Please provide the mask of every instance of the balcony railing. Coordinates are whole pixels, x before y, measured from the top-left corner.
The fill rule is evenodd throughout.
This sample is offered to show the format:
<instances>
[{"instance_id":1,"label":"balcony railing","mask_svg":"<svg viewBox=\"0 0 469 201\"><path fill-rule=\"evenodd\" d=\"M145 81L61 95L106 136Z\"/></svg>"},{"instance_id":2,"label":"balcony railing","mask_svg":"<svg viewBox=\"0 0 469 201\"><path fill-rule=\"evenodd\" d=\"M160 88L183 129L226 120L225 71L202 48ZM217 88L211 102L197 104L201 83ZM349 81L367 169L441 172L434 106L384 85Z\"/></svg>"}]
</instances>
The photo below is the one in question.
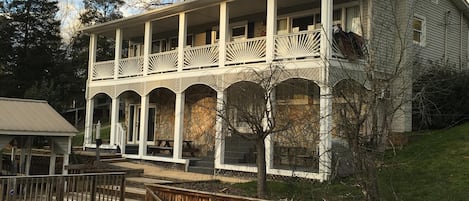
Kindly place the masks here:
<instances>
[{"instance_id":1,"label":"balcony railing","mask_svg":"<svg viewBox=\"0 0 469 201\"><path fill-rule=\"evenodd\" d=\"M114 74L114 61L112 60L110 61L96 62L94 66L92 76L94 81L95 80L112 79Z\"/></svg>"},{"instance_id":2,"label":"balcony railing","mask_svg":"<svg viewBox=\"0 0 469 201\"><path fill-rule=\"evenodd\" d=\"M175 71L177 70L178 52L176 51L170 51L166 52L151 54L149 58L149 66L148 73L150 74L166 72Z\"/></svg>"},{"instance_id":3,"label":"balcony railing","mask_svg":"<svg viewBox=\"0 0 469 201\"><path fill-rule=\"evenodd\" d=\"M218 64L219 56L219 52L218 45L204 45L206 46L190 47L186 49L185 48L184 55L185 53L184 62L184 68L186 69L202 67L216 66Z\"/></svg>"},{"instance_id":4,"label":"balcony railing","mask_svg":"<svg viewBox=\"0 0 469 201\"><path fill-rule=\"evenodd\" d=\"M143 57L133 57L131 58L121 59L119 62L119 72L118 76L121 78L122 77L131 77L136 76L143 75Z\"/></svg>"},{"instance_id":5,"label":"balcony railing","mask_svg":"<svg viewBox=\"0 0 469 201\"><path fill-rule=\"evenodd\" d=\"M275 55L277 59L284 59L295 58L310 57L319 56L320 48L320 31L319 30L315 31L305 32L287 35L277 36L275 40Z\"/></svg>"},{"instance_id":6,"label":"balcony railing","mask_svg":"<svg viewBox=\"0 0 469 201\"><path fill-rule=\"evenodd\" d=\"M260 38L255 38L242 41L236 41L227 43L227 50L226 48L227 53L226 62L227 64L242 63L247 63L260 61L265 60L266 52L266 41L264 36Z\"/></svg>"},{"instance_id":7,"label":"balcony railing","mask_svg":"<svg viewBox=\"0 0 469 201\"><path fill-rule=\"evenodd\" d=\"M260 62L266 62L266 51L274 51L275 60L314 58L320 56L320 30L316 30L285 35L279 35L274 37L274 50L266 50L266 37L260 37L239 41L227 42L226 47L226 59L225 64L231 65ZM217 67L219 62L219 44L208 45L184 48L184 63L181 70L187 70L196 68ZM148 74L153 74L169 72L173 72L178 70L178 50L149 54ZM134 57L119 60L118 78L139 76L143 75L145 66L144 67L143 57ZM92 72L93 80L114 79L114 61L95 62ZM339 51L334 46L334 52Z\"/></svg>"}]
</instances>

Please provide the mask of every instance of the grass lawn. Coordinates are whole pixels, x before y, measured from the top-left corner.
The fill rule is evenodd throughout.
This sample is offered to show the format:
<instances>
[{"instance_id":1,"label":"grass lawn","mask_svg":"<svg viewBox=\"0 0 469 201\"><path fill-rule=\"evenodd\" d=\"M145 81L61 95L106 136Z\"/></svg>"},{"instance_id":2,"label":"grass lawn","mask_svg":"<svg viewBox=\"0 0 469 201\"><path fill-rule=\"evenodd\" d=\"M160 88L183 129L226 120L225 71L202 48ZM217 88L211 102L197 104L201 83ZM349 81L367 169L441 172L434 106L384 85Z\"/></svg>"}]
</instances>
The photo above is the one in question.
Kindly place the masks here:
<instances>
[{"instance_id":1,"label":"grass lawn","mask_svg":"<svg viewBox=\"0 0 469 201\"><path fill-rule=\"evenodd\" d=\"M436 131L431 131L420 133L413 133L410 139L410 144L395 153L392 150L387 152L384 160L384 164L379 171L379 181L382 200L438 201L447 200L469 200L469 124L465 124L451 129ZM295 200L336 200L363 200L360 191L356 186L352 179L347 179L342 181L334 181L329 184L325 184L310 182L300 182L296 181L288 182L269 182L268 192L272 199L287 198ZM256 185L255 182L234 185L244 191L247 195L255 196Z\"/></svg>"},{"instance_id":2,"label":"grass lawn","mask_svg":"<svg viewBox=\"0 0 469 201\"><path fill-rule=\"evenodd\" d=\"M77 135L73 137L72 142L72 146L81 146L83 145L84 137L84 131L82 131L77 134ZM101 139L103 139L105 141L109 141L110 137L110 125L101 127L101 133L100 131ZM95 136L94 132L93 134L93 138Z\"/></svg>"}]
</instances>

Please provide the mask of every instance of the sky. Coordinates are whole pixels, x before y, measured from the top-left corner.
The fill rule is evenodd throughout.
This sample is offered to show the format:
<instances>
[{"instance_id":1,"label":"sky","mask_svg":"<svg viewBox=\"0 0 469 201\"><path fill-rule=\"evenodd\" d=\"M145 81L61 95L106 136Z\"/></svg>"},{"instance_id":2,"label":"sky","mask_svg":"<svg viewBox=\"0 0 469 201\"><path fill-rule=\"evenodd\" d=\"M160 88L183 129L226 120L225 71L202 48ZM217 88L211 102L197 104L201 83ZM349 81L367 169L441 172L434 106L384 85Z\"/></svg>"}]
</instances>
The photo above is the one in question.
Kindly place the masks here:
<instances>
[{"instance_id":1,"label":"sky","mask_svg":"<svg viewBox=\"0 0 469 201\"><path fill-rule=\"evenodd\" d=\"M64 40L64 41L68 42L75 32L80 29L79 16L82 11L83 13L83 5L82 0L58 0L58 6L60 10L57 16L57 18L61 20L61 34ZM129 16L143 12L142 9L139 9L134 6L124 6L121 10L125 17ZM136 0L126 0L126 3L138 1ZM137 0L139 1L154 1L156 0ZM169 0L161 0L164 2L171 1Z\"/></svg>"}]
</instances>

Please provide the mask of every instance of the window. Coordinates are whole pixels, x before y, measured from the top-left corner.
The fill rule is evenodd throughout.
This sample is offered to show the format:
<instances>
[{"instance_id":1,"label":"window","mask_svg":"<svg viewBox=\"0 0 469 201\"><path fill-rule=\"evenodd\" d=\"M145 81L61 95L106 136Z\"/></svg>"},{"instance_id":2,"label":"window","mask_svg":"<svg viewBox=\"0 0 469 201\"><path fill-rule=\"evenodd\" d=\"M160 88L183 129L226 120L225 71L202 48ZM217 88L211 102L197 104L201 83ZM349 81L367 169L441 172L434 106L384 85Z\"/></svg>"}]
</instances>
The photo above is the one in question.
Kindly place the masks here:
<instances>
[{"instance_id":1,"label":"window","mask_svg":"<svg viewBox=\"0 0 469 201\"><path fill-rule=\"evenodd\" d=\"M413 42L416 44L422 45L422 47L425 43L425 19L424 17L415 15L413 19L412 25L413 27Z\"/></svg>"},{"instance_id":2,"label":"window","mask_svg":"<svg viewBox=\"0 0 469 201\"><path fill-rule=\"evenodd\" d=\"M359 6L354 6L356 7L352 7L346 8L346 27L345 31L348 32L353 32L359 35L362 35L361 30L360 14L360 10Z\"/></svg>"},{"instance_id":3,"label":"window","mask_svg":"<svg viewBox=\"0 0 469 201\"><path fill-rule=\"evenodd\" d=\"M233 40L236 41L238 39L246 39L247 35L247 29L246 25L241 25L243 26L233 26L231 30L231 32L232 36L231 34Z\"/></svg>"},{"instance_id":4,"label":"window","mask_svg":"<svg viewBox=\"0 0 469 201\"><path fill-rule=\"evenodd\" d=\"M294 18L292 21L292 32L296 32L308 30L308 27L309 29L310 25L313 25L313 16L303 16L305 17Z\"/></svg>"}]
</instances>

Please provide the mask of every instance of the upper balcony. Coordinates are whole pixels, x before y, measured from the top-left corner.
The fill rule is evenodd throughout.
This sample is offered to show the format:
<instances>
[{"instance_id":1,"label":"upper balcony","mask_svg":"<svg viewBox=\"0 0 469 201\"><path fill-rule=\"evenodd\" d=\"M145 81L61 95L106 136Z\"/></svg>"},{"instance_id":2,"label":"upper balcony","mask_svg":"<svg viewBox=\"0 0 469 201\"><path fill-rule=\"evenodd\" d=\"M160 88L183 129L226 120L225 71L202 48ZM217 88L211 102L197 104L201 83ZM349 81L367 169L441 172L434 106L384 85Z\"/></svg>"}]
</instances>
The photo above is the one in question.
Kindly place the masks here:
<instances>
[{"instance_id":1,"label":"upper balcony","mask_svg":"<svg viewBox=\"0 0 469 201\"><path fill-rule=\"evenodd\" d=\"M201 0L183 3L160 9L142 15L88 28L84 31L91 33L90 58L90 72L89 77L91 81L106 80L146 76L162 73L175 73L194 69L209 68L218 68L235 65L257 63L268 63L274 61L309 59L319 59L322 52L330 51L331 56L345 57L339 50L345 48L340 45L331 45L330 39L321 39L328 31L332 36L332 29L340 26L346 32L353 32L361 36L360 7L358 1L336 0L326 13L321 13L321 8L327 8L322 1L298 0L269 0L259 3L246 0L238 0L227 3L211 0ZM329 18L330 30L325 31L321 25L325 21L320 18ZM113 55L103 55L105 47L113 49ZM324 50L320 50L323 43Z\"/></svg>"}]
</instances>

